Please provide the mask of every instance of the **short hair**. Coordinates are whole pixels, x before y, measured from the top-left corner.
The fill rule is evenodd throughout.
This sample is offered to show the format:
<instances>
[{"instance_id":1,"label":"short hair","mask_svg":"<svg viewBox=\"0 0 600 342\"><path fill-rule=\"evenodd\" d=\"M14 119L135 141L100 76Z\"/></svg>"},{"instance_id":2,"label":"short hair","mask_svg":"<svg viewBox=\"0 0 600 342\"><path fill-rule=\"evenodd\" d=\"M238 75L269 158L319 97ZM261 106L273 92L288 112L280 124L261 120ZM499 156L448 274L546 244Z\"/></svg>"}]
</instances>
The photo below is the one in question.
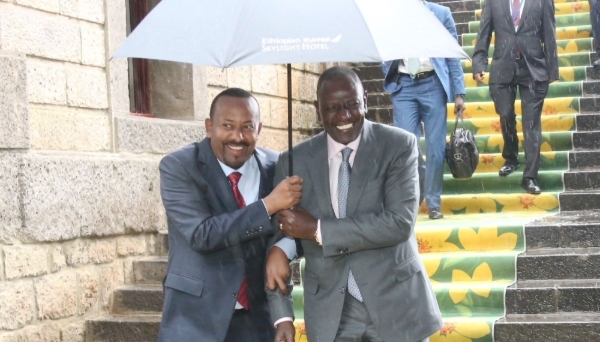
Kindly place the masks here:
<instances>
[{"instance_id":1,"label":"short hair","mask_svg":"<svg viewBox=\"0 0 600 342\"><path fill-rule=\"evenodd\" d=\"M217 95L213 100L210 107L209 115L210 119L213 119L215 108L219 98L224 97L247 98L251 98L255 100L258 107L258 102L254 96L246 90L239 88L228 88ZM260 114L260 107L259 109L259 116Z\"/></svg>"},{"instance_id":2,"label":"short hair","mask_svg":"<svg viewBox=\"0 0 600 342\"><path fill-rule=\"evenodd\" d=\"M324 71L319 78L317 84L317 99L319 95L323 84L328 81L337 80L347 79L355 81L355 83L363 87L359 77L352 69L347 67L341 66L334 66Z\"/></svg>"}]
</instances>

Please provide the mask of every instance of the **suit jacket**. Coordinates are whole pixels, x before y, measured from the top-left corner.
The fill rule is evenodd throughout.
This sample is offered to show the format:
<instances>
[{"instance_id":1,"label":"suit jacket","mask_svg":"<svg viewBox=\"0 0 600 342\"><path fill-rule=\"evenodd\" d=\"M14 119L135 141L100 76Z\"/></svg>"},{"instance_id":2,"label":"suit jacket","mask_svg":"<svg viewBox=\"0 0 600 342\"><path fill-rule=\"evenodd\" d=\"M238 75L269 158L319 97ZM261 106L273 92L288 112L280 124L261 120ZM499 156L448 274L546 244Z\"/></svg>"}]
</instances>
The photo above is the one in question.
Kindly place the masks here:
<instances>
[{"instance_id":1,"label":"suit jacket","mask_svg":"<svg viewBox=\"0 0 600 342\"><path fill-rule=\"evenodd\" d=\"M234 197L232 189L211 148L209 138L202 141L191 144L164 157L160 162L161 194L168 220L169 254L167 273L164 283L164 304L159 336L159 341L204 342L222 342L228 329L235 305L237 294L246 271L251 315L257 330L264 332L265 341L272 342L274 330L269 314L264 281L264 266L268 241L272 234L270 219L261 200L240 209ZM254 156L258 163L261 175L259 198L263 198L272 191L274 168L278 154L269 150L256 148Z\"/></svg>"},{"instance_id":2,"label":"suit jacket","mask_svg":"<svg viewBox=\"0 0 600 342\"><path fill-rule=\"evenodd\" d=\"M303 179L303 193L301 205L316 218L321 220L322 246L312 240L301 240L306 262L303 278L304 290L304 310L308 341L333 341L339 326L349 271L351 269L374 324L383 340L398 342L415 342L428 337L443 326L438 305L426 271L419 255L414 226L418 211L419 184L417 170L417 142L414 135L397 128L366 121L352 168L347 203L347 218L337 219L331 204L326 132L321 133L294 147L295 173ZM281 156L276 167L275 183L285 177L288 155L286 150Z\"/></svg>"},{"instance_id":3,"label":"suit jacket","mask_svg":"<svg viewBox=\"0 0 600 342\"><path fill-rule=\"evenodd\" d=\"M520 24L516 32L512 18L509 0L490 0L485 2L480 23L480 27L472 59L473 69L474 74L487 70L488 60L488 51L493 31L495 35L495 45L489 79L490 83L506 84L512 82L517 69L516 56L516 47L518 46L534 81L543 82L559 79L559 74L556 39L556 32L554 0L526 0L522 10Z\"/></svg>"},{"instance_id":4,"label":"suit jacket","mask_svg":"<svg viewBox=\"0 0 600 342\"><path fill-rule=\"evenodd\" d=\"M451 58L430 58L431 62L434 68L436 74L443 86L447 96L448 102L454 102L456 94L465 94L464 73L459 59ZM398 72L398 65L400 60L383 62L382 69L385 75L384 84L384 90L392 94L401 91L402 87L400 76ZM425 2L425 4L442 23L455 39L458 39L457 32L453 18L450 9L441 5L433 3Z\"/></svg>"}]
</instances>

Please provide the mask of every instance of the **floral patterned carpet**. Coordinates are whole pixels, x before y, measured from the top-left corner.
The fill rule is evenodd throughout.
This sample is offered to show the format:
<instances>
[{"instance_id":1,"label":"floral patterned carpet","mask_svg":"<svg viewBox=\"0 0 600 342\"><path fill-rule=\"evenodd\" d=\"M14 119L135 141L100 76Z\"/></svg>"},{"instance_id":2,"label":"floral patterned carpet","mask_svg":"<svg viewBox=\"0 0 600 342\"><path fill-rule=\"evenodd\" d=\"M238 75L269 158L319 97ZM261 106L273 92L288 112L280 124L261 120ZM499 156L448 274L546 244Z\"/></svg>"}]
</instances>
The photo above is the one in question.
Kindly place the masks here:
<instances>
[{"instance_id":1,"label":"floral patterned carpet","mask_svg":"<svg viewBox=\"0 0 600 342\"><path fill-rule=\"evenodd\" d=\"M430 337L431 342L493 342L493 322L505 315L504 299L506 287L516 282L516 256L525 250L524 224L558 211L558 193L563 191L563 172L568 169L568 153L572 148L571 134L575 129L575 116L580 112L579 99L583 95L582 84L586 79L586 67L591 65L590 56L592 43L588 1L555 1L555 7L560 70L560 81L551 85L543 110L542 118L543 136L541 166L538 180L543 192L537 196L527 194L519 187L523 169L505 178L499 178L498 171L504 162L501 153L503 145L499 120L490 98L487 85L478 86L471 78L471 61L463 61L467 91L467 109L464 114L465 126L474 132L480 155L479 165L475 175L469 180L455 180L446 169L441 209L446 218L433 221L428 219L425 203L421 206L416 231L420 252L436 294L445 323L444 328ZM296 341L307 341L303 319L303 293L301 285L294 288L297 330ZM472 53L478 30L481 10L474 12L474 21L469 23L470 33L462 35L465 52ZM448 134L454 126L454 116L449 114ZM521 150L520 159L523 164L522 134L519 134ZM520 116L522 106L517 99L516 112ZM453 113L453 105L448 105L448 112ZM420 145L424 149L424 138Z\"/></svg>"}]
</instances>

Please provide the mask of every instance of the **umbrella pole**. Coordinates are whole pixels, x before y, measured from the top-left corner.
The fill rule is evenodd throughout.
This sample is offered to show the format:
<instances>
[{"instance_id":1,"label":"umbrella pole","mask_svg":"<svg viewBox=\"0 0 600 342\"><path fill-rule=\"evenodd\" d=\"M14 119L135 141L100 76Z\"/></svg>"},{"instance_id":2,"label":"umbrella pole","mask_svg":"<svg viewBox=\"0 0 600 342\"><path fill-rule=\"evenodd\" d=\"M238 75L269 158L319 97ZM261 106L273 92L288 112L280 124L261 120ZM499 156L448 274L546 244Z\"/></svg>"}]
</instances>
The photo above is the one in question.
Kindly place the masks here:
<instances>
[{"instance_id":1,"label":"umbrella pole","mask_svg":"<svg viewBox=\"0 0 600 342\"><path fill-rule=\"evenodd\" d=\"M292 139L292 71L291 64L287 63L287 85L288 107L288 141L289 163L289 176L291 177L293 174L293 162Z\"/></svg>"}]
</instances>

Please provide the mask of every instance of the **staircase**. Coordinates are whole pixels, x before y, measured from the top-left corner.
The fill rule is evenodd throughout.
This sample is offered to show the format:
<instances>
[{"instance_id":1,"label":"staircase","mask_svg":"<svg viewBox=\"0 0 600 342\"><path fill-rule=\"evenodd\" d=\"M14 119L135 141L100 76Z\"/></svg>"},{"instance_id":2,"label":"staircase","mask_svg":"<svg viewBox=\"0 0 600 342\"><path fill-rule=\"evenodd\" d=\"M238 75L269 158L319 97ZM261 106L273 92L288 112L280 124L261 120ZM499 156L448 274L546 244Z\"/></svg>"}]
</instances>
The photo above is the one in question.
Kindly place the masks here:
<instances>
[{"instance_id":1,"label":"staircase","mask_svg":"<svg viewBox=\"0 0 600 342\"><path fill-rule=\"evenodd\" d=\"M477 86L472 79L470 62L462 61L467 89L465 125L475 133L480 155L479 167L472 179L455 181L446 169L442 205L445 219L433 221L426 218L427 208L422 205L416 229L420 250L444 317L445 327L431 337L431 342L517 342L600 341L600 212L592 211L600 208L600 76L590 65L598 57L593 52L588 1L556 1L557 36L559 49L560 81L551 85L544 107L542 119L543 130L542 161L539 178L543 193L538 196L526 195L519 185L522 173L518 172L501 179L497 173L504 161L501 156L503 143L496 114L486 86ZM142 259L133 263L134 283L114 291L109 315L89 320L87 324L86 342L134 342L157 341L163 295L161 282L165 274L167 258L163 257ZM392 124L392 111L389 96L382 91L383 76L379 65L359 65L356 70L368 92L369 120ZM451 8L464 50L471 53L479 24L480 0L440 2ZM303 291L300 283L294 290L297 330L296 341L306 341L302 303ZM449 114L448 134L453 126L454 116ZM299 284L299 268L294 268L294 275ZM517 113L521 113L518 100ZM525 156L520 153L521 164ZM448 113L454 110L449 104Z\"/></svg>"},{"instance_id":2,"label":"staircase","mask_svg":"<svg viewBox=\"0 0 600 342\"><path fill-rule=\"evenodd\" d=\"M110 315L96 318L87 321L86 334L86 342L153 342L157 341L163 303L163 297L162 280L166 274L167 262L167 256L141 259L133 262L133 272L134 284L116 289L111 296Z\"/></svg>"},{"instance_id":3,"label":"staircase","mask_svg":"<svg viewBox=\"0 0 600 342\"><path fill-rule=\"evenodd\" d=\"M420 251L436 293L445 322L444 328L430 338L432 342L445 341L516 341L600 341L600 236L600 211L600 182L600 75L590 65L598 58L594 52L588 1L555 1L560 73L560 81L550 85L542 116L543 137L541 166L538 180L543 191L539 196L527 195L520 187L521 171L501 179L497 172L504 162L501 155L503 143L498 119L486 85L478 86L472 78L471 61L462 61L467 89L465 119L465 125L475 133L480 156L479 167L470 180L455 180L446 169L442 207L446 219L431 222L426 216L427 208L423 205L416 229ZM369 93L369 120L392 124L392 109L389 97L382 89L383 75L378 64L364 64L355 68ZM478 0L439 2L452 10L461 44L471 56L479 27L482 3ZM449 114L448 135L454 126L453 115ZM522 109L517 99L516 110L519 115ZM453 106L449 104L447 113L453 113ZM423 137L419 145L425 149ZM521 152L520 157L523 166L524 156ZM493 40L489 54L493 53Z\"/></svg>"}]
</instances>

